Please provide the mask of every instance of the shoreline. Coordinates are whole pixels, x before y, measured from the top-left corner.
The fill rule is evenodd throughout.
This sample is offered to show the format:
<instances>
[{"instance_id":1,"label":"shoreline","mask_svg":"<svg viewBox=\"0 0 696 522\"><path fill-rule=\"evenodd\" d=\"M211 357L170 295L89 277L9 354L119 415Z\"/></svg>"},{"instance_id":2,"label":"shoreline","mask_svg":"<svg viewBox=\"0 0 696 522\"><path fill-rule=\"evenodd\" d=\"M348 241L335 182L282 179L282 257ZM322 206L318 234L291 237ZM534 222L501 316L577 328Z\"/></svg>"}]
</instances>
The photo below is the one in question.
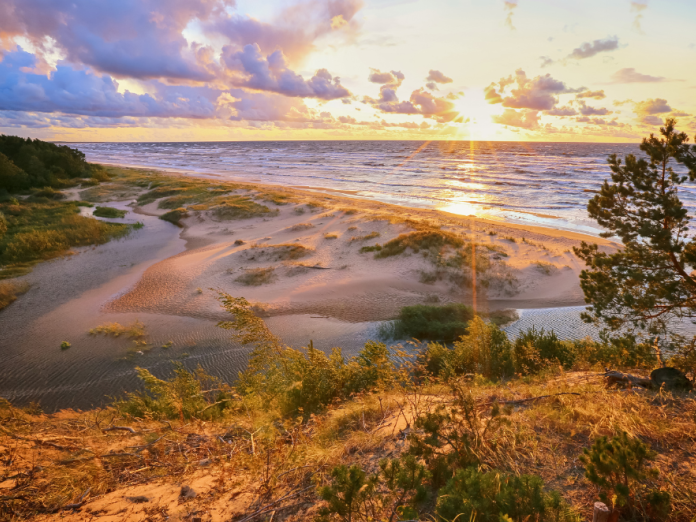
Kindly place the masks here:
<instances>
[{"instance_id":1,"label":"shoreline","mask_svg":"<svg viewBox=\"0 0 696 522\"><path fill-rule=\"evenodd\" d=\"M416 209L428 209L464 217L464 214L446 210L447 206L439 208L432 206L411 206L404 204L392 203L367 196L358 195L365 191L345 189L336 189L322 186L292 185L245 179L242 174L235 174L228 172L215 171L203 172L186 168L134 165L124 162L94 161L94 163L112 167L154 172L166 175L181 176L212 181L245 184L249 184L276 189L301 190L330 194L334 193L343 194L350 198L366 201L375 201L385 205ZM487 217L477 217L477 219L486 219L490 221L514 224L572 232L599 239L599 229L596 236L587 230L583 231L576 226L559 227L563 222L567 222L566 218L547 213L522 210L495 205L507 214L520 214L553 221L555 223L541 224L532 224L525 220L515 221L515 217L510 215L497 219L491 215ZM478 202L460 202L465 204L480 207L483 215L488 203Z\"/></svg>"}]
</instances>

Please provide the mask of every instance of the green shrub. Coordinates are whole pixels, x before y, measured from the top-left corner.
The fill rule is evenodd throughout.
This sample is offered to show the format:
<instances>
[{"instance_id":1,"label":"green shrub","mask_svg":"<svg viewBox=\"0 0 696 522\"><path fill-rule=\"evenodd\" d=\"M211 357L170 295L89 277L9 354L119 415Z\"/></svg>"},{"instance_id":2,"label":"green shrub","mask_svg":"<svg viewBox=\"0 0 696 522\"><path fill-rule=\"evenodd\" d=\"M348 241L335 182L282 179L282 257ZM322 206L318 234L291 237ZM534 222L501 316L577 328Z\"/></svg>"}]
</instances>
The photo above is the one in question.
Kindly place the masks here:
<instances>
[{"instance_id":1,"label":"green shrub","mask_svg":"<svg viewBox=\"0 0 696 522\"><path fill-rule=\"evenodd\" d=\"M5 218L4 214L0 212L0 240L4 237L7 232L7 221Z\"/></svg>"},{"instance_id":2,"label":"green shrub","mask_svg":"<svg viewBox=\"0 0 696 522\"><path fill-rule=\"evenodd\" d=\"M517 335L514 345L515 360L518 372L524 374L535 373L550 365L560 365L567 369L572 367L576 359L576 351L572 342L561 341L553 331L547 332L543 329L537 331L535 326Z\"/></svg>"},{"instance_id":3,"label":"green shrub","mask_svg":"<svg viewBox=\"0 0 696 522\"><path fill-rule=\"evenodd\" d=\"M455 471L471 466L477 466L484 461L490 466L503 460L512 441L508 428L510 409L503 409L494 403L489 416L484 416L475 401L467 384L462 382L451 382L450 387L452 393L447 405L440 404L432 410L424 413L415 420L415 429L408 434L409 446L408 453L423 461L431 474L433 487L441 487L452 477Z\"/></svg>"},{"instance_id":4,"label":"green shrub","mask_svg":"<svg viewBox=\"0 0 696 522\"><path fill-rule=\"evenodd\" d=\"M485 322L481 317L477 316L470 321L467 333L454 342L447 370L457 375L468 373L478 374L488 378L512 377L514 369L512 346L508 339L507 334L494 324Z\"/></svg>"},{"instance_id":5,"label":"green shrub","mask_svg":"<svg viewBox=\"0 0 696 522\"><path fill-rule=\"evenodd\" d=\"M376 244L372 246L365 246L361 247L359 251L360 253L377 252L381 251L382 247L380 244Z\"/></svg>"},{"instance_id":6,"label":"green shrub","mask_svg":"<svg viewBox=\"0 0 696 522\"><path fill-rule=\"evenodd\" d=\"M659 473L657 469L647 467L648 463L655 460L657 454L638 439L630 437L623 431L609 441L607 437L600 437L595 440L591 448L586 448L580 458L585 467L585 477L599 488L599 497L608 507L619 509L626 517L635 518L659 519L666 516L670 508L670 497L668 493L647 487L646 480L658 478Z\"/></svg>"},{"instance_id":7,"label":"green shrub","mask_svg":"<svg viewBox=\"0 0 696 522\"><path fill-rule=\"evenodd\" d=\"M136 417L150 417L156 419L176 419L185 420L194 418L207 420L219 418L232 403L234 396L230 387L220 382L217 378L207 375L200 367L194 372L187 372L180 363L176 363L174 370L174 376L168 380L161 380L152 375L148 370L141 368L136 368L138 376L143 383L145 391L129 393L125 399L116 401L115 405L124 413Z\"/></svg>"},{"instance_id":8,"label":"green shrub","mask_svg":"<svg viewBox=\"0 0 696 522\"><path fill-rule=\"evenodd\" d=\"M97 206L93 212L94 216L108 218L123 218L127 214L127 210L121 210L110 207L105 207Z\"/></svg>"},{"instance_id":9,"label":"green shrub","mask_svg":"<svg viewBox=\"0 0 696 522\"><path fill-rule=\"evenodd\" d=\"M453 341L467 331L468 323L474 316L473 310L468 306L461 304L449 304L440 306L420 304L402 308L395 326L398 334L407 337L425 340Z\"/></svg>"},{"instance_id":10,"label":"green shrub","mask_svg":"<svg viewBox=\"0 0 696 522\"><path fill-rule=\"evenodd\" d=\"M551 522L580 521L579 517L571 512L557 492L545 493L542 478L532 475L522 475L518 476L498 471L481 472L474 468L459 470L439 493L436 512L443 520L455 520L485 522L513 521L518 522Z\"/></svg>"}]
</instances>

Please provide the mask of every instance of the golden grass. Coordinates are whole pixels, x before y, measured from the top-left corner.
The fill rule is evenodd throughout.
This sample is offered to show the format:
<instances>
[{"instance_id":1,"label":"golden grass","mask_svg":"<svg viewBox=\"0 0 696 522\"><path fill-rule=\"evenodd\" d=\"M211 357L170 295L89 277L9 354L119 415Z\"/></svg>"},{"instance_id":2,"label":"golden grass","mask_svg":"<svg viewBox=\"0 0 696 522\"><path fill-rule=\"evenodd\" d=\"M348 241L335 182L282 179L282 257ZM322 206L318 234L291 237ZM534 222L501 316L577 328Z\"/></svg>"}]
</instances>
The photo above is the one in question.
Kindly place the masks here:
<instances>
[{"instance_id":1,"label":"golden grass","mask_svg":"<svg viewBox=\"0 0 696 522\"><path fill-rule=\"evenodd\" d=\"M21 295L27 292L30 287L29 283L22 281L0 281L0 310L4 309L17 299Z\"/></svg>"},{"instance_id":2,"label":"golden grass","mask_svg":"<svg viewBox=\"0 0 696 522\"><path fill-rule=\"evenodd\" d=\"M103 335L113 337L118 337L122 336L127 338L136 339L140 339L146 335L145 325L137 320L129 325L124 326L117 322L105 323L89 330L90 335Z\"/></svg>"},{"instance_id":3,"label":"golden grass","mask_svg":"<svg viewBox=\"0 0 696 522\"><path fill-rule=\"evenodd\" d=\"M248 259L263 258L269 258L275 260L295 260L306 256L314 252L314 250L297 243L284 243L274 245L260 244L252 245L248 250L248 252L253 252L253 256Z\"/></svg>"},{"instance_id":4,"label":"golden grass","mask_svg":"<svg viewBox=\"0 0 696 522\"><path fill-rule=\"evenodd\" d=\"M129 418L113 408L83 412L64 412L56 416L32 415L5 402L0 405L0 476L16 477L0 486L0 510L12 509L18 518L29 518L77 501L88 491L84 510L102 494L116 500L153 481L176 488L203 475L211 477L209 490L191 505L205 512L225 506L246 515L261 486L266 496L256 507L280 498L286 493L307 489L293 509L278 512L277 521L295 512L300 519L312 519L319 505L312 484L323 483L333 465L355 463L373 472L379 458L398 456L408 445L399 434L419 415L449 401L448 391L440 385L425 385L412 389L397 389L359 396L305 422L279 418L275 412L258 407L233 409L218 421L159 422ZM660 473L654 484L672 495L673 509L668 521L688 522L696 515L696 474L692 456L696 451L696 403L688 396L646 391L606 389L595 373L574 373L494 384L478 379L467 384L485 420L494 401L514 401L509 424L495 447L486 449L498 470L541 475L548 487L555 489L587 520L597 493L584 477L577 457L598 435L615 435L621 429L642 440L659 453L656 465ZM176 509L176 505L156 504L144 506L150 509ZM117 426L133 427L134 434L122 429L104 431Z\"/></svg>"},{"instance_id":5,"label":"golden grass","mask_svg":"<svg viewBox=\"0 0 696 522\"><path fill-rule=\"evenodd\" d=\"M260 268L246 269L244 274L236 278L234 281L247 286L259 286L270 283L276 279L275 271L275 267L269 267L265 268Z\"/></svg>"}]
</instances>

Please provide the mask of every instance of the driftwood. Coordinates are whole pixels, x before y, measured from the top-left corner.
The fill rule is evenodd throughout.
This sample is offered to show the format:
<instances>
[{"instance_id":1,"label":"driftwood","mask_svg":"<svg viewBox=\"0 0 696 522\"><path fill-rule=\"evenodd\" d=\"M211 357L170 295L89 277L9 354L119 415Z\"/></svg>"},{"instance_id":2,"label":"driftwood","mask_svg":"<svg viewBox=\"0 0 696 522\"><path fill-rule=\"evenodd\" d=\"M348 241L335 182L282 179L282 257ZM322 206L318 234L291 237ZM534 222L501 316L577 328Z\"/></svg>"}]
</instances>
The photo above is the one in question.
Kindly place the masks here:
<instances>
[{"instance_id":1,"label":"driftwood","mask_svg":"<svg viewBox=\"0 0 696 522\"><path fill-rule=\"evenodd\" d=\"M107 428L103 429L104 432L115 431L119 430L120 431L127 431L133 434L137 433L134 429L130 427L120 426L114 426Z\"/></svg>"},{"instance_id":2,"label":"driftwood","mask_svg":"<svg viewBox=\"0 0 696 522\"><path fill-rule=\"evenodd\" d=\"M622 384L647 388L651 388L652 384L651 379L612 370L607 370L604 374L605 382L607 386L610 386L618 384Z\"/></svg>"}]
</instances>

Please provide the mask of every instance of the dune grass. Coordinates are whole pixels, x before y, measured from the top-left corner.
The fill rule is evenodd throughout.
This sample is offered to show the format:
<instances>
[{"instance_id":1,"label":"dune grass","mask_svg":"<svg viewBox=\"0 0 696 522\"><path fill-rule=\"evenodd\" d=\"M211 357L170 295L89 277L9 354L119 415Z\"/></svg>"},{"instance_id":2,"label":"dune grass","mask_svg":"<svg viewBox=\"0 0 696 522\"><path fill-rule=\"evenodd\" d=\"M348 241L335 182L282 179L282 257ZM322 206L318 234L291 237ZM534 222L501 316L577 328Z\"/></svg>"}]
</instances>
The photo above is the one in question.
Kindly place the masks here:
<instances>
[{"instance_id":1,"label":"dune grass","mask_svg":"<svg viewBox=\"0 0 696 522\"><path fill-rule=\"evenodd\" d=\"M273 282L277 278L274 267L267 267L265 268L260 268L246 269L244 273L235 279L235 282L248 286L259 286Z\"/></svg>"},{"instance_id":2,"label":"dune grass","mask_svg":"<svg viewBox=\"0 0 696 522\"><path fill-rule=\"evenodd\" d=\"M314 225L311 223L300 223L292 226L288 228L288 230L293 231L303 231L308 230L314 228Z\"/></svg>"},{"instance_id":3,"label":"dune grass","mask_svg":"<svg viewBox=\"0 0 696 522\"><path fill-rule=\"evenodd\" d=\"M382 235L378 232L374 231L367 234L359 236L353 236L349 239L349 243L357 242L360 241L360 242L365 241L379 237Z\"/></svg>"},{"instance_id":4,"label":"dune grass","mask_svg":"<svg viewBox=\"0 0 696 522\"><path fill-rule=\"evenodd\" d=\"M248 253L253 253L251 258L269 258L273 260L293 260L302 258L314 252L314 250L297 243L286 243L282 244L276 244L274 245L260 244L253 245L248 249Z\"/></svg>"},{"instance_id":5,"label":"dune grass","mask_svg":"<svg viewBox=\"0 0 696 522\"><path fill-rule=\"evenodd\" d=\"M104 336L117 338L122 336L126 338L135 339L140 339L146 336L146 330L144 324L137 320L129 325L122 325L117 322L105 323L89 330L90 335L104 335Z\"/></svg>"},{"instance_id":6,"label":"dune grass","mask_svg":"<svg viewBox=\"0 0 696 522\"><path fill-rule=\"evenodd\" d=\"M464 241L461 237L446 231L434 230L421 230L403 234L385 243L379 251L375 254L375 258L385 258L402 254L409 248L416 254L422 250L440 249L445 246L450 246L456 248L463 246Z\"/></svg>"},{"instance_id":7,"label":"dune grass","mask_svg":"<svg viewBox=\"0 0 696 522\"><path fill-rule=\"evenodd\" d=\"M324 235L324 239L330 240L339 238L337 237L339 236L335 233L328 233Z\"/></svg>"},{"instance_id":8,"label":"dune grass","mask_svg":"<svg viewBox=\"0 0 696 522\"><path fill-rule=\"evenodd\" d=\"M97 206L93 213L94 216L106 218L123 218L127 214L127 210L121 210L111 207Z\"/></svg>"},{"instance_id":9,"label":"dune grass","mask_svg":"<svg viewBox=\"0 0 696 522\"><path fill-rule=\"evenodd\" d=\"M29 283L22 281L0 281L0 310L4 309L17 299L21 295L27 292L30 287Z\"/></svg>"},{"instance_id":10,"label":"dune grass","mask_svg":"<svg viewBox=\"0 0 696 522\"><path fill-rule=\"evenodd\" d=\"M53 201L45 203L34 203L23 201L18 204L8 203L0 203L0 210L5 216L7 223L7 231L4 237L0 237L0 264L6 269L18 269L23 273L33 263L63 255L72 247L101 244L126 235L133 229L132 225L110 223L79 215L79 205L75 202L65 202ZM2 270L0 278L8 272Z\"/></svg>"}]
</instances>

